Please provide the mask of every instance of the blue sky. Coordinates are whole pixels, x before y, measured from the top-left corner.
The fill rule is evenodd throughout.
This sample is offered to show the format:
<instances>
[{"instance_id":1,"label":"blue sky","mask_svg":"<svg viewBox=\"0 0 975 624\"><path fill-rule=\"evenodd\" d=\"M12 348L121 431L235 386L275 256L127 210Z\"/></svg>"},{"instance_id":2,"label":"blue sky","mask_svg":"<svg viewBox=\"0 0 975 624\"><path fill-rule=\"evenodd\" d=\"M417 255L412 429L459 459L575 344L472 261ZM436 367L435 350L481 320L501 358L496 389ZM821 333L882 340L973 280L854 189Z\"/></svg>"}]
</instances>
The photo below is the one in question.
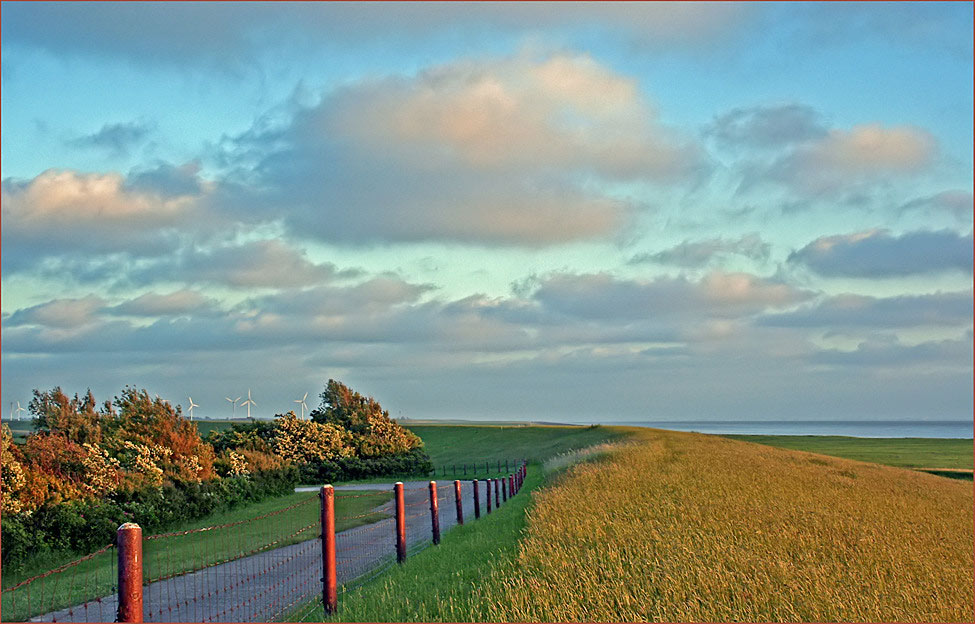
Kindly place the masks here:
<instances>
[{"instance_id":1,"label":"blue sky","mask_svg":"<svg viewBox=\"0 0 975 624\"><path fill-rule=\"evenodd\" d=\"M313 397L331 376L379 399L395 416L537 419L588 422L606 420L969 418L972 410L972 7L970 3L466 4L3 3L2 40L2 392L5 406L56 385L108 398L129 383L184 405L192 395L199 415L227 416L231 398L252 390L262 416L285 411L307 390Z\"/></svg>"}]
</instances>

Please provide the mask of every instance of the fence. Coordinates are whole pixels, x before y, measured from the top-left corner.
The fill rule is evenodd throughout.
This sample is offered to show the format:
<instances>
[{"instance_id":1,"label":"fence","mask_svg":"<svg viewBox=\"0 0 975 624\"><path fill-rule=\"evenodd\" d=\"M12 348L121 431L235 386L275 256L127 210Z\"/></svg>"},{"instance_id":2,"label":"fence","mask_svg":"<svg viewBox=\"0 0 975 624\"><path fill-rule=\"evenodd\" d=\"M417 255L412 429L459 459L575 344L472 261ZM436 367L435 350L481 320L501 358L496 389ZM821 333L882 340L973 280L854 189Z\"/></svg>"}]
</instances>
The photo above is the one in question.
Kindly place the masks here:
<instances>
[{"instance_id":1,"label":"fence","mask_svg":"<svg viewBox=\"0 0 975 624\"><path fill-rule=\"evenodd\" d=\"M311 497L279 510L230 523L145 536L138 525L127 523L119 527L115 542L81 558L35 576L15 581L1 592L3 621L235 622L276 620L286 615L292 620L301 620L321 604L327 613L335 610L339 591L359 584L426 547L440 543L441 531L491 512L518 492L527 474L527 462L519 461L514 471L501 478L396 484L392 491L377 491L374 486L322 487L317 498Z\"/></svg>"}]
</instances>

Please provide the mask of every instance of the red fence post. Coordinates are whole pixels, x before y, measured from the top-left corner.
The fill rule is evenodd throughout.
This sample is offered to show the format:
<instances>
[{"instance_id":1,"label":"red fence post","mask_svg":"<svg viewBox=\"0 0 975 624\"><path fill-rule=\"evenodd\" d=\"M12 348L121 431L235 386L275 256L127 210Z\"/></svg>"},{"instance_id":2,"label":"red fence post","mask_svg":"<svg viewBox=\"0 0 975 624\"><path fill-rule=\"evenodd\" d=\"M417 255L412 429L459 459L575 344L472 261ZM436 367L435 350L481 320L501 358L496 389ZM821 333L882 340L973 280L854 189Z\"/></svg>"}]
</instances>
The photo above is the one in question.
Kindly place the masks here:
<instances>
[{"instance_id":1,"label":"red fence post","mask_svg":"<svg viewBox=\"0 0 975 624\"><path fill-rule=\"evenodd\" d=\"M440 544L440 533L439 516L438 495L436 481L430 481L429 486L430 509L431 515L432 540L434 545Z\"/></svg>"},{"instance_id":2,"label":"red fence post","mask_svg":"<svg viewBox=\"0 0 975 624\"><path fill-rule=\"evenodd\" d=\"M455 479L454 483L457 524L459 525L463 525L463 514L462 493L461 482Z\"/></svg>"},{"instance_id":3,"label":"red fence post","mask_svg":"<svg viewBox=\"0 0 975 624\"><path fill-rule=\"evenodd\" d=\"M491 478L485 480L486 485L487 505L486 509L488 514L490 514L492 509L492 493L491 489L492 485L492 479Z\"/></svg>"},{"instance_id":4,"label":"red fence post","mask_svg":"<svg viewBox=\"0 0 975 624\"><path fill-rule=\"evenodd\" d=\"M335 534L334 489L332 485L323 485L320 490L321 508L322 565L322 581L323 585L322 596L324 610L326 614L334 613L337 609L336 547Z\"/></svg>"},{"instance_id":5,"label":"red fence post","mask_svg":"<svg viewBox=\"0 0 975 624\"><path fill-rule=\"evenodd\" d=\"M479 483L475 478L472 482L473 486L474 504L474 509L475 519L480 519L480 506Z\"/></svg>"},{"instance_id":6,"label":"red fence post","mask_svg":"<svg viewBox=\"0 0 975 624\"><path fill-rule=\"evenodd\" d=\"M506 484L507 480L502 477L501 482L502 499L505 503L508 497L507 489L508 489Z\"/></svg>"},{"instance_id":7,"label":"red fence post","mask_svg":"<svg viewBox=\"0 0 975 624\"><path fill-rule=\"evenodd\" d=\"M406 558L405 518L404 486L402 482L398 482L394 484L395 504L395 516L397 561L402 564Z\"/></svg>"},{"instance_id":8,"label":"red fence post","mask_svg":"<svg viewBox=\"0 0 975 624\"><path fill-rule=\"evenodd\" d=\"M142 545L142 528L136 523L125 523L118 527L116 540L118 563L118 606L116 622L121 622L141 624L143 620L143 568Z\"/></svg>"},{"instance_id":9,"label":"red fence post","mask_svg":"<svg viewBox=\"0 0 975 624\"><path fill-rule=\"evenodd\" d=\"M500 507L500 499L499 495L500 487L499 481L503 479L494 479L494 486L495 506L496 508Z\"/></svg>"}]
</instances>

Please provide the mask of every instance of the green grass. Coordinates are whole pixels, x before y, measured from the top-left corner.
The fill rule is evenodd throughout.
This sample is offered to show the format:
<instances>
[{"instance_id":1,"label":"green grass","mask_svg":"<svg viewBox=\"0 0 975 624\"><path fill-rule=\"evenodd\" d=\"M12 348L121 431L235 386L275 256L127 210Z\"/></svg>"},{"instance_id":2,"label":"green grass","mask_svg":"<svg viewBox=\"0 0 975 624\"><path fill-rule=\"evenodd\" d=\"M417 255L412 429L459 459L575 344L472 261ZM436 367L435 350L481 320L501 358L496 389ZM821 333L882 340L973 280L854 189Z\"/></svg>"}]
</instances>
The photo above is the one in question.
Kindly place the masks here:
<instances>
[{"instance_id":1,"label":"green grass","mask_svg":"<svg viewBox=\"0 0 975 624\"><path fill-rule=\"evenodd\" d=\"M441 544L409 557L404 564L393 566L388 572L348 591L340 591L338 612L325 621L371 622L400 622L417 621L438 622L484 621L487 615L479 587L499 561L509 560L517 554L518 542L526 525L526 517L531 501L531 492L542 484L540 465L531 464L527 478L519 493L490 514L475 520L469 516L464 526L456 526L444 533ZM284 620L323 621L324 614L320 601L316 598L312 612L308 612L310 605L305 605L286 615Z\"/></svg>"},{"instance_id":2,"label":"green grass","mask_svg":"<svg viewBox=\"0 0 975 624\"><path fill-rule=\"evenodd\" d=\"M469 467L477 461L480 465L479 471L483 469L485 460L491 462L496 470L498 460L511 459L525 459L542 462L557 454L619 439L626 435L621 428L601 426L536 426L426 425L410 425L406 427L421 437L439 476L446 465L449 477L452 473L452 468L455 464L459 470L465 462Z\"/></svg>"},{"instance_id":3,"label":"green grass","mask_svg":"<svg viewBox=\"0 0 975 624\"><path fill-rule=\"evenodd\" d=\"M301 492L279 497L220 513L172 528L169 533L250 520L296 505L293 510L262 519L199 533L143 541L144 578L149 581L205 567L248 552L263 552L316 537L319 533L320 508L316 492ZM26 587L2 595L3 621L18 621L110 593L115 582L115 552L110 550L60 573L30 583L31 602L29 613ZM336 530L340 531L384 519L387 514L367 512L393 497L391 492L379 492L374 496L357 496L368 492L338 492L336 496ZM16 573L3 572L3 585L7 587L66 562L77 559L77 555L62 555L58 559L48 558Z\"/></svg>"},{"instance_id":4,"label":"green grass","mask_svg":"<svg viewBox=\"0 0 975 624\"><path fill-rule=\"evenodd\" d=\"M954 469L972 470L973 466L973 439L889 438L861 438L837 436L746 435L727 435L723 437L797 450L905 468Z\"/></svg>"}]
</instances>

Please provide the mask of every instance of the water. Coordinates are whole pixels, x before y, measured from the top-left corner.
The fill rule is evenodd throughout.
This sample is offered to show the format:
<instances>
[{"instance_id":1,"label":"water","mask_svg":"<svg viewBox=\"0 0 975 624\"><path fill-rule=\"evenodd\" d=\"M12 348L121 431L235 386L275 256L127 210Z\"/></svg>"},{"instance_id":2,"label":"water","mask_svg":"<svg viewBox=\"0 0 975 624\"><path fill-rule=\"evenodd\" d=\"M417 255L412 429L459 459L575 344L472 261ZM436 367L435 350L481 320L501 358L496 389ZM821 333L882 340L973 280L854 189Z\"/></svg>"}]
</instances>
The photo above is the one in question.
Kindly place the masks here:
<instances>
[{"instance_id":1,"label":"water","mask_svg":"<svg viewBox=\"0 0 975 624\"><path fill-rule=\"evenodd\" d=\"M973 435L973 421L739 421L735 422L701 421L640 421L636 422L613 422L608 424L651 427L681 431L690 431L713 434L792 435L821 435L875 438L950 438L971 439Z\"/></svg>"}]
</instances>

